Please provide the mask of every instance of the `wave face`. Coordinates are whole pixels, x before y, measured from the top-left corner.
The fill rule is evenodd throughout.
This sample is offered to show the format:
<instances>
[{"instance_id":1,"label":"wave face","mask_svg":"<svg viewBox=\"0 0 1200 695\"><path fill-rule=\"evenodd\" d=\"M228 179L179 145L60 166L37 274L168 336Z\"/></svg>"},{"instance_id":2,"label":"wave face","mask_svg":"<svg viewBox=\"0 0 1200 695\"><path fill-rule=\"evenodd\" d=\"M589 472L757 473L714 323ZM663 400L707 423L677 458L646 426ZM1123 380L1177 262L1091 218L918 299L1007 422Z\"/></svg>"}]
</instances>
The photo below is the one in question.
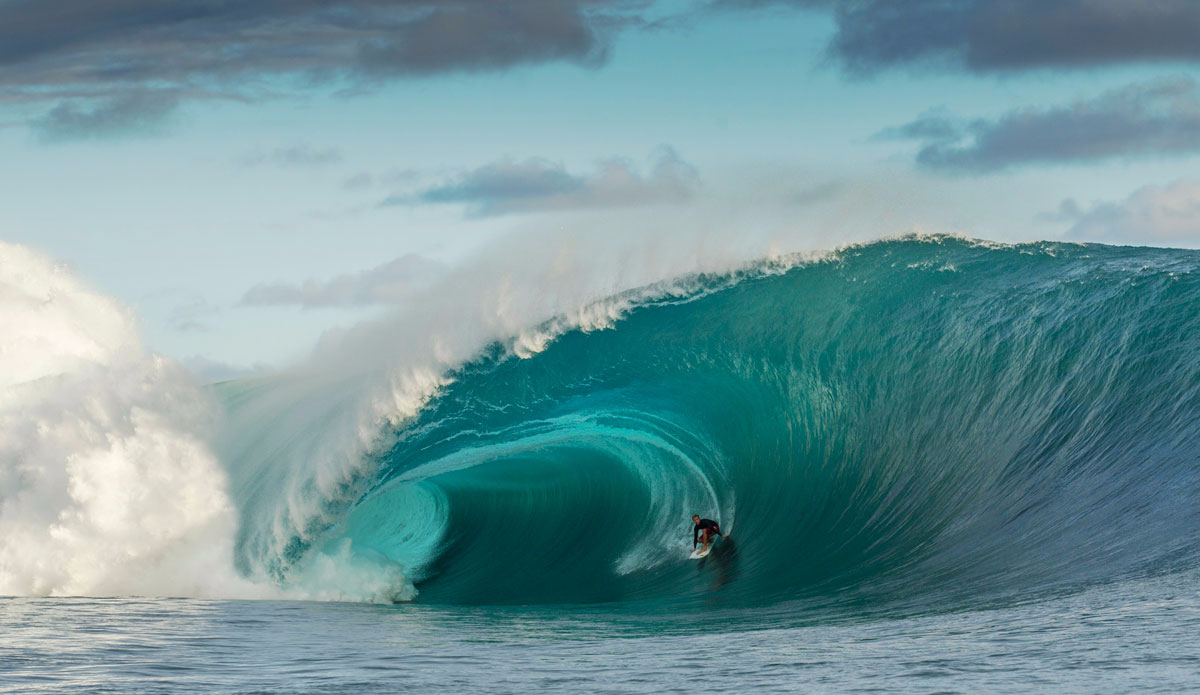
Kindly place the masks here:
<instances>
[{"instance_id":1,"label":"wave face","mask_svg":"<svg viewBox=\"0 0 1200 695\"><path fill-rule=\"evenodd\" d=\"M729 606L942 608L1018 598L1195 566L1200 555L1200 464L1200 254L1186 251L1040 243L1009 248L941 237L877 242L786 270L765 267L739 276L697 277L693 294L644 302L607 330L566 333L529 358L512 357L500 347L457 370L418 415L397 426L347 501L327 506L320 532L294 541L274 563L285 568L324 547L403 568L422 602L467 604L622 603L671 609L699 600ZM692 512L719 520L731 534L704 563L688 562Z\"/></svg>"}]
</instances>

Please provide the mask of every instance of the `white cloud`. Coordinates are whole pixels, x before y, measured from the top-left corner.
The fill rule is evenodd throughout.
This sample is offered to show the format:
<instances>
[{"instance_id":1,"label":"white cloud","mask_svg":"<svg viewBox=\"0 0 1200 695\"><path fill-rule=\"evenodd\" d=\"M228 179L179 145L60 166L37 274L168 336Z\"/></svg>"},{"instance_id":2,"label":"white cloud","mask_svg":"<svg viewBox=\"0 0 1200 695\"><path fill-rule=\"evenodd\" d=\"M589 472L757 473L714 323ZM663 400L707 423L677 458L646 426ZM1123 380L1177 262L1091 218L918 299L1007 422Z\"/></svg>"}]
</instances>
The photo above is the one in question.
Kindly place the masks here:
<instances>
[{"instance_id":1,"label":"white cloud","mask_svg":"<svg viewBox=\"0 0 1200 695\"><path fill-rule=\"evenodd\" d=\"M327 281L308 279L301 283L280 282L256 285L246 292L240 301L241 305L298 305L308 308L394 303L427 286L444 271L441 263L416 254L408 254L389 262L361 272L340 275Z\"/></svg>"},{"instance_id":2,"label":"white cloud","mask_svg":"<svg viewBox=\"0 0 1200 695\"><path fill-rule=\"evenodd\" d=\"M1072 201L1065 201L1056 215L1060 218L1065 217L1073 218L1073 224L1066 234L1072 239L1123 244L1200 247L1200 182L1180 181L1166 186L1148 186L1137 190L1122 202L1100 202L1085 211Z\"/></svg>"}]
</instances>

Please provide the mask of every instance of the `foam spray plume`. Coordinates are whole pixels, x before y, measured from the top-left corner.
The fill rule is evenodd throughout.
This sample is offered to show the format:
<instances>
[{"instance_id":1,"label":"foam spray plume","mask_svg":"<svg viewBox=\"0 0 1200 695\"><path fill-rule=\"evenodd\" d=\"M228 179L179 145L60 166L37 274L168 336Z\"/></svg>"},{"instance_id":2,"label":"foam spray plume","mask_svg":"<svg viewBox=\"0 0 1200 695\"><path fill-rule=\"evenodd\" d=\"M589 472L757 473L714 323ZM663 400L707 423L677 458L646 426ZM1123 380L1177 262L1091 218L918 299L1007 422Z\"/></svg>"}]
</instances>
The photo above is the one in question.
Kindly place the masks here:
<instances>
[{"instance_id":1,"label":"foam spray plume","mask_svg":"<svg viewBox=\"0 0 1200 695\"><path fill-rule=\"evenodd\" d=\"M211 397L174 364L144 350L132 315L117 303L86 288L65 268L23 247L0 243L0 456L0 594L179 595L201 596L254 593L229 563L236 520L223 472L208 444L217 410Z\"/></svg>"}]
</instances>

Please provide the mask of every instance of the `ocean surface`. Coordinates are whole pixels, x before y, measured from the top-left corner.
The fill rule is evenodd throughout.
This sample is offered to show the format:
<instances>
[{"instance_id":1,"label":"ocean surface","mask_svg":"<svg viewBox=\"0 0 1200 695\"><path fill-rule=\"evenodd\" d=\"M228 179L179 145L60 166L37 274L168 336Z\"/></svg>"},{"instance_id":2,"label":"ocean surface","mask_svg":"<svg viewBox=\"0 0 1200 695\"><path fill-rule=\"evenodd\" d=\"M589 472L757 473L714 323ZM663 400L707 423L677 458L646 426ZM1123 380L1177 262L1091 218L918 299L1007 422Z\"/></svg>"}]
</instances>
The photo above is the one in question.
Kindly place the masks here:
<instances>
[{"instance_id":1,"label":"ocean surface","mask_svg":"<svg viewBox=\"0 0 1200 695\"><path fill-rule=\"evenodd\" d=\"M749 627L746 615L709 612L703 625L680 625L670 616L636 616L603 605L468 607L302 602L36 598L0 599L0 693L395 693L399 692L568 693L882 692L889 693L1175 693L1200 691L1200 603L1195 572L1098 586L1065 596L1037 598L970 610L843 620L819 618L799 627L771 618Z\"/></svg>"},{"instance_id":2,"label":"ocean surface","mask_svg":"<svg viewBox=\"0 0 1200 695\"><path fill-rule=\"evenodd\" d=\"M206 518L175 534L181 540L110 548L150 567L120 580L100 559L89 559L90 584L52 572L6 549L8 598L0 599L0 692L959 692L1200 692L1200 257L1200 252L1041 242L1012 246L948 237L882 240L815 257L773 259L725 273L697 274L621 293L506 336L469 335L480 343L465 352L439 337L423 363L409 347L384 343L385 369L341 355L340 366L225 382L209 391L219 413L208 440L229 511L229 528ZM705 561L689 561L692 513L719 520L729 534ZM171 573L194 548L221 548L225 589L214 589L218 569ZM180 586L143 600L144 586ZM361 339L377 348L388 330Z\"/></svg>"}]
</instances>

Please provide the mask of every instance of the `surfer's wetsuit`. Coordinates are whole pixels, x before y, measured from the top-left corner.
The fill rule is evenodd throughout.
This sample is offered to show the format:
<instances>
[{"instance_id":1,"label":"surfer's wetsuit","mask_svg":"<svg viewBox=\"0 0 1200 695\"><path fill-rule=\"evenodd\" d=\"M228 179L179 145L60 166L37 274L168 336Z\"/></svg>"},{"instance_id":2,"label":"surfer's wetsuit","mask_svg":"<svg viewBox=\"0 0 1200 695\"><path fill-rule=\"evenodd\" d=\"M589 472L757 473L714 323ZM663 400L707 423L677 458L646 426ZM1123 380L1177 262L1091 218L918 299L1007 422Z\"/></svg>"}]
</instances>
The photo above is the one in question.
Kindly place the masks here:
<instances>
[{"instance_id":1,"label":"surfer's wetsuit","mask_svg":"<svg viewBox=\"0 0 1200 695\"><path fill-rule=\"evenodd\" d=\"M712 520L702 518L699 522L694 525L693 544L694 549L698 545L700 536L702 530L710 530L710 539L712 535L719 536L724 536L720 531L718 523Z\"/></svg>"}]
</instances>

